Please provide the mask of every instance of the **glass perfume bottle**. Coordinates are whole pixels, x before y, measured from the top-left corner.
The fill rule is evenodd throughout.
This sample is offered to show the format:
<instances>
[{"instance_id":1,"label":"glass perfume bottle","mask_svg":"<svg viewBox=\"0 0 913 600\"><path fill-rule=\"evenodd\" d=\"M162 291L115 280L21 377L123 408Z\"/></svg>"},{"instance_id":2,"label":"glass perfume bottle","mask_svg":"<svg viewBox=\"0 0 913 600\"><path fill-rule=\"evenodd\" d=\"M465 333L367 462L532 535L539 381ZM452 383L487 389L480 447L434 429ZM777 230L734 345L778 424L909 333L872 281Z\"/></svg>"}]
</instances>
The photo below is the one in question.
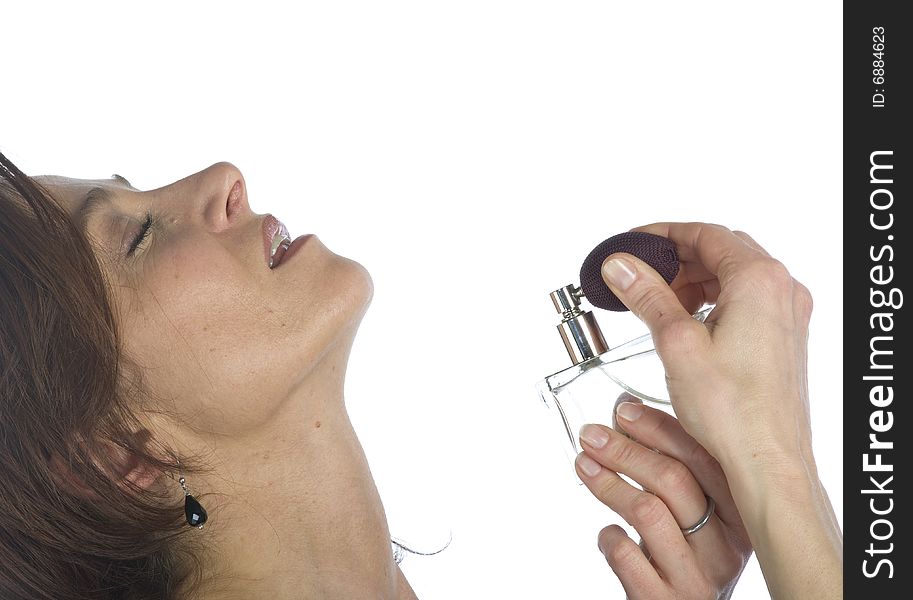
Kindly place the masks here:
<instances>
[{"instance_id":1,"label":"glass perfume bottle","mask_svg":"<svg viewBox=\"0 0 913 600\"><path fill-rule=\"evenodd\" d=\"M608 346L593 313L581 307L582 292L578 287L568 285L550 293L550 298L562 318L557 327L573 365L549 376L537 384L539 395L549 409L555 412L552 422L559 424L565 452L572 463L580 451L578 436L580 427L587 423L612 424L615 402L623 392L649 403L670 406L665 380L665 373L649 333L612 348ZM695 314L695 318L702 322L713 307L709 307Z\"/></svg>"}]
</instances>

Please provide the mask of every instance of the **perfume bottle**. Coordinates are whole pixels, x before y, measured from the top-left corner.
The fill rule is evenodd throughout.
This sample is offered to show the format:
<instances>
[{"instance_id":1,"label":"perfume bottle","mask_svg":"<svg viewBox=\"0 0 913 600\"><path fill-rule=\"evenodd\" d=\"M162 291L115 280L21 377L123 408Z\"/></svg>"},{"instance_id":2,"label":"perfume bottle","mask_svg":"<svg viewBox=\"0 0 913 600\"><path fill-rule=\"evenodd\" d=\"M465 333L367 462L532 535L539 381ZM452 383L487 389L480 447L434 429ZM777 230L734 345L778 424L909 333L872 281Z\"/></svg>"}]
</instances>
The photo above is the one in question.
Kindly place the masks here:
<instances>
[{"instance_id":1,"label":"perfume bottle","mask_svg":"<svg viewBox=\"0 0 913 600\"><path fill-rule=\"evenodd\" d=\"M580 451L578 433L581 426L587 423L612 424L615 402L623 392L649 403L671 406L665 382L665 373L649 333L611 348L607 344L593 313L581 306L582 290L571 284L551 292L550 297L562 320L557 327L572 363L570 367L550 375L537 384L538 394L547 407L555 413L551 420L560 426L563 448L572 463ZM713 307L709 307L695 314L695 318L702 322Z\"/></svg>"}]
</instances>

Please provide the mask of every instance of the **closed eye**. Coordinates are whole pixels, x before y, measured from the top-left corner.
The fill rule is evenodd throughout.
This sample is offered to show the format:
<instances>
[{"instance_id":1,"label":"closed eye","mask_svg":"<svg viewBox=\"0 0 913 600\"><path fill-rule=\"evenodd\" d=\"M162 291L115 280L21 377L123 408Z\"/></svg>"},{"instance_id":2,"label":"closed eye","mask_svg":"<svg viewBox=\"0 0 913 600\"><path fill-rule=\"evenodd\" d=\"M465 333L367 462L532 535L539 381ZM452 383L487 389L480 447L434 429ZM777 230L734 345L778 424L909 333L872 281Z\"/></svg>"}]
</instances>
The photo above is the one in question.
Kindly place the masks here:
<instances>
[{"instance_id":1,"label":"closed eye","mask_svg":"<svg viewBox=\"0 0 913 600\"><path fill-rule=\"evenodd\" d=\"M132 256L141 244L147 237L151 229L153 222L153 217L151 213L148 213L139 233L132 242L127 253L128 256Z\"/></svg>"}]
</instances>

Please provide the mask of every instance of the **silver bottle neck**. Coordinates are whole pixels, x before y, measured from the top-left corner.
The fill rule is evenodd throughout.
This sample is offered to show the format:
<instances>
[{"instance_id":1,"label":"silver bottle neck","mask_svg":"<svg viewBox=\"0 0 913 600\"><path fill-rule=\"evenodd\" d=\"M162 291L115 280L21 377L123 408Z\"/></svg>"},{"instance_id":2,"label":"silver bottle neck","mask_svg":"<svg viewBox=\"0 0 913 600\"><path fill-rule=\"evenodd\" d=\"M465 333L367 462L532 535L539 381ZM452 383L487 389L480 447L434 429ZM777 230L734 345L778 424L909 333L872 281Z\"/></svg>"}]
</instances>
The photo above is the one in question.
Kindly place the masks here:
<instances>
[{"instance_id":1,"label":"silver bottle neck","mask_svg":"<svg viewBox=\"0 0 913 600\"><path fill-rule=\"evenodd\" d=\"M609 349L592 312L580 309L580 299L584 296L579 288L572 285L568 285L550 293L550 297L556 309L562 316L562 321L557 327L574 366L603 353Z\"/></svg>"}]
</instances>

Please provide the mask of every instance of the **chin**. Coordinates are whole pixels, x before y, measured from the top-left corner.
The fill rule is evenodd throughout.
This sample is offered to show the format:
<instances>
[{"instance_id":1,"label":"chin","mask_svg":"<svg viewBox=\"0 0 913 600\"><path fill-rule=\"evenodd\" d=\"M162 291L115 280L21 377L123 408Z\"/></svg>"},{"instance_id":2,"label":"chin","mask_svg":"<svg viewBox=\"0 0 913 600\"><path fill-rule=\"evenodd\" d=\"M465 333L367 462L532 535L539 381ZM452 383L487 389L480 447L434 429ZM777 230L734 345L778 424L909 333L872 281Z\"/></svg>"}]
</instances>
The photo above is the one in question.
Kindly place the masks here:
<instances>
[{"instance_id":1,"label":"chin","mask_svg":"<svg viewBox=\"0 0 913 600\"><path fill-rule=\"evenodd\" d=\"M373 280L365 267L356 261L343 257L337 256L339 264L337 272L340 281L343 285L341 291L340 300L344 300L356 325L360 321L367 309L373 297L374 289Z\"/></svg>"},{"instance_id":2,"label":"chin","mask_svg":"<svg viewBox=\"0 0 913 600\"><path fill-rule=\"evenodd\" d=\"M373 297L374 289L373 280L365 267L356 261L336 253L325 246L315 234L311 242L311 254L306 258L310 265L303 267L311 271L305 276L311 281L305 285L313 290L319 304L330 305L334 314L335 330L347 329L346 322L357 328Z\"/></svg>"}]
</instances>

